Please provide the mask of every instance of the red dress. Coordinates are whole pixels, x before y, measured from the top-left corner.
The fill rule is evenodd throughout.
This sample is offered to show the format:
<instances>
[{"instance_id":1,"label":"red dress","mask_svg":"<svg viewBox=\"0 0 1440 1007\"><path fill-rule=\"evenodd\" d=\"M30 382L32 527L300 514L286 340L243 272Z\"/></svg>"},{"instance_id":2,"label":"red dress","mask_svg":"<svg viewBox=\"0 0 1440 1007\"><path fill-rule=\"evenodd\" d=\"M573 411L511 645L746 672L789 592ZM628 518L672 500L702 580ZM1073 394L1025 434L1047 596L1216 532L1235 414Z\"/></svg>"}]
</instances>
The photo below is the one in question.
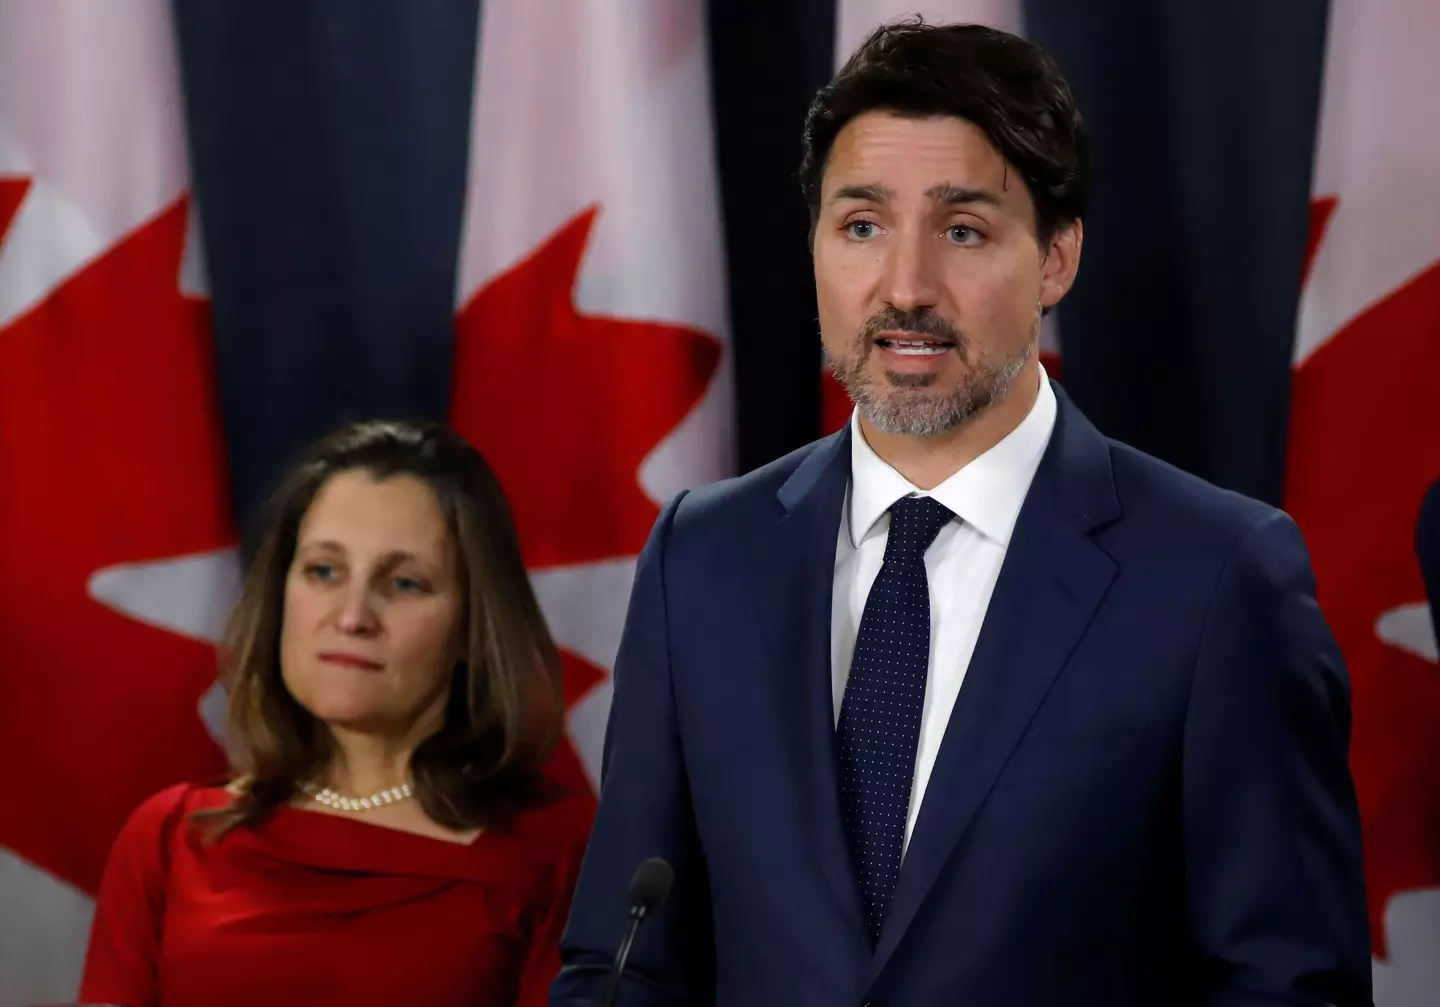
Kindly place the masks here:
<instances>
[{"instance_id":1,"label":"red dress","mask_svg":"<svg viewBox=\"0 0 1440 1007\"><path fill-rule=\"evenodd\" d=\"M100 890L81 991L81 1000L141 1007L282 1007L313 1004L542 1007L559 966L557 948L590 822L591 803L577 798L522 812L505 831L488 831L466 846L327 814L284 807L256 828L239 828L209 843L187 816L197 809L223 805L230 797L222 788L180 785L154 796L136 811L115 842Z\"/></svg>"}]
</instances>

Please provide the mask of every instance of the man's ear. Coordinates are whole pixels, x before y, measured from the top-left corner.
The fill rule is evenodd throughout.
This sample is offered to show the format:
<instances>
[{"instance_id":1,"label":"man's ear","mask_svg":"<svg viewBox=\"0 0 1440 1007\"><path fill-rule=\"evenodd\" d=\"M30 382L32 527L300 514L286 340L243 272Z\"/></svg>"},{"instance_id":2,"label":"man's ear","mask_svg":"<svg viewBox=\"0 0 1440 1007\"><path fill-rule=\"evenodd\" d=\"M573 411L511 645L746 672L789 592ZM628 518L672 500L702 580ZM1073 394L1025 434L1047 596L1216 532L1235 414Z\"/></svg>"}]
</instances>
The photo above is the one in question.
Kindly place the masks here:
<instances>
[{"instance_id":1,"label":"man's ear","mask_svg":"<svg viewBox=\"0 0 1440 1007\"><path fill-rule=\"evenodd\" d=\"M1083 242L1083 222L1077 219L1056 229L1046 249L1042 272L1042 283L1040 301L1042 309L1052 308L1062 299L1073 285L1078 272Z\"/></svg>"}]
</instances>

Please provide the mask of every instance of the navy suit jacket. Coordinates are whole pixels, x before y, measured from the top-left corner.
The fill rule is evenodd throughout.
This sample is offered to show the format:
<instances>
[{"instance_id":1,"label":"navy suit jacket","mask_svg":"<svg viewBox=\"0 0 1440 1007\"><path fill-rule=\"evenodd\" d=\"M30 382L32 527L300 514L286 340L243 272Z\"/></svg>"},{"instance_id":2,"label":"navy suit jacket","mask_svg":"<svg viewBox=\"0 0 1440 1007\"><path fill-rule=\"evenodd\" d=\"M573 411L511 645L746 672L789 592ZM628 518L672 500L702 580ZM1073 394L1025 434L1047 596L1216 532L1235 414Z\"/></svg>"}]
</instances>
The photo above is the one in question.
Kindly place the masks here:
<instances>
[{"instance_id":1,"label":"navy suit jacket","mask_svg":"<svg viewBox=\"0 0 1440 1007\"><path fill-rule=\"evenodd\" d=\"M1219 489L1101 436L1058 388L1058 422L1017 524L932 775L877 948L869 946L839 809L830 655L833 568L849 472L848 429L746 476L682 495L666 507L639 562L616 672L600 806L566 931L551 1005L598 1005L626 920L628 881L643 858L664 856L677 871L672 899L640 929L618 1005L718 1004L751 1007L937 1006L1128 1007L1370 1003L1370 957L1357 806L1347 760L1350 685L1316 601L1307 551L1294 522L1276 509Z\"/></svg>"}]
</instances>

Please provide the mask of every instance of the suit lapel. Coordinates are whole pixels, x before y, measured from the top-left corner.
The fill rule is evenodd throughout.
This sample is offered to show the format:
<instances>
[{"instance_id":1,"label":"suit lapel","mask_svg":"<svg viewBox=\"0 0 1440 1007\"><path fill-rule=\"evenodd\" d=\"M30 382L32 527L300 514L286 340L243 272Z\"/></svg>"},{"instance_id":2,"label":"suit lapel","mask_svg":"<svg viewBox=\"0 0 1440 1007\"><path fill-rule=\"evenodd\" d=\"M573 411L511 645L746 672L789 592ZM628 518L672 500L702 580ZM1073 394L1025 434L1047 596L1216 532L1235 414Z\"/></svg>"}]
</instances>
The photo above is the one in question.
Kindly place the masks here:
<instances>
[{"instance_id":1,"label":"suit lapel","mask_svg":"<svg viewBox=\"0 0 1440 1007\"><path fill-rule=\"evenodd\" d=\"M859 941L865 941L859 892L844 835L839 801L831 669L831 620L836 546L850 472L849 427L818 445L779 491L778 498L786 513L772 528L761 553L766 571L780 571L757 597L762 621L777 657L770 676L781 710L797 711L793 729L784 736L809 831L807 837L841 911Z\"/></svg>"},{"instance_id":2,"label":"suit lapel","mask_svg":"<svg viewBox=\"0 0 1440 1007\"><path fill-rule=\"evenodd\" d=\"M1057 389L1060 405L1055 431L1017 522L972 658L941 744L872 966L877 975L891 956L994 783L1070 653L1088 625L1116 571L1114 561L1088 537L1093 527L1119 516L1110 473L1108 445Z\"/></svg>"}]
</instances>

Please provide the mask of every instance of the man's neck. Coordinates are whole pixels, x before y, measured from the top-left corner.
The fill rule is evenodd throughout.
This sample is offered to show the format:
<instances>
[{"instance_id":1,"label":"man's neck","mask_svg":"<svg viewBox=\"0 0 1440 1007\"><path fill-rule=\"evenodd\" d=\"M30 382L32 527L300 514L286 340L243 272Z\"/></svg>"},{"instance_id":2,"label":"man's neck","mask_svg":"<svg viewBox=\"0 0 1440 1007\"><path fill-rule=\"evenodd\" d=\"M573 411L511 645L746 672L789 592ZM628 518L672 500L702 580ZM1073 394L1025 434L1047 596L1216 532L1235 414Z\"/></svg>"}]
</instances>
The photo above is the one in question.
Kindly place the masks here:
<instances>
[{"instance_id":1,"label":"man's neck","mask_svg":"<svg viewBox=\"0 0 1440 1007\"><path fill-rule=\"evenodd\" d=\"M877 455L913 485L922 490L932 490L1006 437L1024 420L1034 405L1040 390L1040 370L1033 357L1017 377L1008 393L1001 399L954 428L935 435L921 436L881 433L861 414L860 428L866 442Z\"/></svg>"}]
</instances>

